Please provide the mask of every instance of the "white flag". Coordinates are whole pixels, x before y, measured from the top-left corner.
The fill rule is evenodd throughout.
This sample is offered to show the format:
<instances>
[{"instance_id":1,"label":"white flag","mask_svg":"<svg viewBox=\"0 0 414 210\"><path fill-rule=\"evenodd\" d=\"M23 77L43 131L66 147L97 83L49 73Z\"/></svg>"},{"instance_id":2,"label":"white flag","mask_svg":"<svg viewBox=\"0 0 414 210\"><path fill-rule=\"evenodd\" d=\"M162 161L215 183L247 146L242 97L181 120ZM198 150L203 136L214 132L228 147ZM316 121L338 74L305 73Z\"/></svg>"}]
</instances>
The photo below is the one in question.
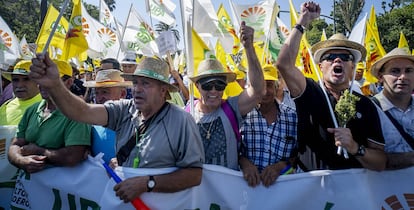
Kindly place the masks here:
<instances>
[{"instance_id":1,"label":"white flag","mask_svg":"<svg viewBox=\"0 0 414 210\"><path fill-rule=\"evenodd\" d=\"M113 31L89 15L86 10L82 4L83 27L86 38L89 46L88 55L93 58L106 58L110 57L112 58L116 58L119 50L120 46L119 38L116 32Z\"/></svg>"},{"instance_id":2,"label":"white flag","mask_svg":"<svg viewBox=\"0 0 414 210\"><path fill-rule=\"evenodd\" d=\"M143 19L131 5L131 7L127 22L124 28L124 31L122 41L124 51L133 51L137 53L140 53L147 56L158 55L158 48L151 33L150 33L148 24L145 23Z\"/></svg>"},{"instance_id":3,"label":"white flag","mask_svg":"<svg viewBox=\"0 0 414 210\"><path fill-rule=\"evenodd\" d=\"M104 0L100 0L99 20L103 25L109 28L113 31L116 31L117 29L115 19L110 10L108 6L105 2Z\"/></svg>"},{"instance_id":4,"label":"white flag","mask_svg":"<svg viewBox=\"0 0 414 210\"><path fill-rule=\"evenodd\" d=\"M256 42L260 40L263 42L268 34L269 30L274 22L279 9L275 1L276 0L264 0L251 5L243 5L237 4L230 0L231 8L235 17L234 19L237 23L238 26L240 26L241 21L245 21L248 26L254 28L255 32L254 38Z\"/></svg>"},{"instance_id":5,"label":"white flag","mask_svg":"<svg viewBox=\"0 0 414 210\"><path fill-rule=\"evenodd\" d=\"M350 34L349 39L349 40L354 41L363 45L364 45L365 41L366 28L367 18L367 13L365 13L365 14L361 20L355 24Z\"/></svg>"},{"instance_id":6,"label":"white flag","mask_svg":"<svg viewBox=\"0 0 414 210\"><path fill-rule=\"evenodd\" d=\"M168 25L175 25L175 17L173 13L174 10L176 6L174 3L168 0L149 0L149 4L151 16L152 17Z\"/></svg>"},{"instance_id":7,"label":"white flag","mask_svg":"<svg viewBox=\"0 0 414 210\"><path fill-rule=\"evenodd\" d=\"M19 57L19 42L17 38L6 23L0 15L0 64L2 64L2 66L13 65L18 57Z\"/></svg>"},{"instance_id":8,"label":"white flag","mask_svg":"<svg viewBox=\"0 0 414 210\"><path fill-rule=\"evenodd\" d=\"M31 52L30 47L26 40L25 35L24 35L20 42L20 54L22 58L26 60L31 59L35 56L34 55L32 51Z\"/></svg>"}]
</instances>

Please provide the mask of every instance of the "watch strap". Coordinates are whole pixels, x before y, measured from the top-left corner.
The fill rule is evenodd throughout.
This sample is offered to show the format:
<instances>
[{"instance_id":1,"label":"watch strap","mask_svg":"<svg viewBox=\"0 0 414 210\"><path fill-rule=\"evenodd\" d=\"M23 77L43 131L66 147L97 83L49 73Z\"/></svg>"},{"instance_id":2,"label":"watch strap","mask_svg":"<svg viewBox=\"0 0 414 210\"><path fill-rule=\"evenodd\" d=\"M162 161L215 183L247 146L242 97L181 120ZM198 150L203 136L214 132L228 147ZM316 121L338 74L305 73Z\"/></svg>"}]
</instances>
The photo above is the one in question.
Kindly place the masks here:
<instances>
[{"instance_id":1,"label":"watch strap","mask_svg":"<svg viewBox=\"0 0 414 210\"><path fill-rule=\"evenodd\" d=\"M154 176L150 175L147 183L147 192L151 192L153 190L155 186L155 181Z\"/></svg>"}]
</instances>

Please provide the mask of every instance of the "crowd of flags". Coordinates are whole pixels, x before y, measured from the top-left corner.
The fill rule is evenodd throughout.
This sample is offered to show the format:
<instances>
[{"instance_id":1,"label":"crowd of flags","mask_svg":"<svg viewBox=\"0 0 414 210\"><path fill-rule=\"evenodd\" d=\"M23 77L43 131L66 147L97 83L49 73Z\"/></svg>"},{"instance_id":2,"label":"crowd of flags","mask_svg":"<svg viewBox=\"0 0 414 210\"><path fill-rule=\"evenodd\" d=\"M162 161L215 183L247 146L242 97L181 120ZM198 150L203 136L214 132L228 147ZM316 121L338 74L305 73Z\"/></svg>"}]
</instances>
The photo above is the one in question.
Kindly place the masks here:
<instances>
[{"instance_id":1,"label":"crowd of flags","mask_svg":"<svg viewBox=\"0 0 414 210\"><path fill-rule=\"evenodd\" d=\"M182 0L180 6L184 30L184 38L186 42L186 51L178 55L174 36L163 36L156 34L150 25L146 23L136 9L131 5L126 22L121 24L113 15L104 1L100 0L99 11L99 21L89 15L81 0L72 0L73 8L69 21L62 17L52 38L48 51L52 57L81 63L89 57L96 60L111 57L120 60L128 53L141 54L145 56L164 56L166 50L168 54L175 54L174 66L182 72L185 65L191 65L187 70L190 75L195 74L199 61L209 57L214 57L218 59L226 66L229 71L246 71L247 66L243 48L238 37L238 30L242 20L255 29L255 38L254 43L260 62L264 65L275 61L283 43L296 23L297 13L291 0L289 0L291 21L289 26L276 16L279 10L276 0L262 0L254 4L244 5L230 0L231 17L222 4L216 11L211 0ZM41 53L60 12L50 4L35 44L28 44L24 36L19 40L10 29L6 22L0 17L0 67L11 65L18 58L29 59L34 56L34 51ZM373 5L369 16L365 15L354 27L349 38L365 46L367 50L366 65L367 69L377 60L386 54L381 44L377 26L375 11ZM150 17L166 24L175 26L176 20L174 12L178 6L170 0L145 0L146 11ZM313 61L310 51L310 45L304 35L301 42L296 64L301 69L305 76L318 80L319 68ZM401 31L399 46L410 52L407 40ZM377 82L368 72L365 76L369 82ZM160 46L176 46L169 49L159 50ZM225 92L229 95L237 94L240 90ZM186 64L183 53L192 60ZM321 40L327 40L326 35L323 31Z\"/></svg>"}]
</instances>

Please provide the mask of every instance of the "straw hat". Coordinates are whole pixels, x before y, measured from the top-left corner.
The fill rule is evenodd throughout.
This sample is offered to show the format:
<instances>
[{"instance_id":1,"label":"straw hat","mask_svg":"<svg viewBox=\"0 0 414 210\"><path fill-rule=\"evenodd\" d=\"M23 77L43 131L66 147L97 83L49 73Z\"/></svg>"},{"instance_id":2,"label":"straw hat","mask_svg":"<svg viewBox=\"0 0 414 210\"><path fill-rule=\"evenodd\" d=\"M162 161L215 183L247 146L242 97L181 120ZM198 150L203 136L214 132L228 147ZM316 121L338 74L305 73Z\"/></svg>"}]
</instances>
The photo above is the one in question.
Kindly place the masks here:
<instances>
[{"instance_id":1,"label":"straw hat","mask_svg":"<svg viewBox=\"0 0 414 210\"><path fill-rule=\"evenodd\" d=\"M413 62L414 62L414 56L409 54L407 51L401 48L394 48L393 50L388 53L383 57L374 63L371 68L371 74L377 78L379 78L378 73L383 66L384 64L393 59L402 58L410 60Z\"/></svg>"},{"instance_id":2,"label":"straw hat","mask_svg":"<svg viewBox=\"0 0 414 210\"><path fill-rule=\"evenodd\" d=\"M146 77L160 81L168 85L169 89L169 91L173 92L178 91L177 87L169 83L169 67L167 63L162 60L157 58L147 57L146 57L139 63L134 73L124 73L120 76L122 76L127 80L131 80L136 76Z\"/></svg>"},{"instance_id":3,"label":"straw hat","mask_svg":"<svg viewBox=\"0 0 414 210\"><path fill-rule=\"evenodd\" d=\"M131 81L125 81L123 77L121 76L122 72L120 70L114 69L109 69L105 70L102 70L98 72L96 76L96 80L92 81L86 81L83 85L83 86L88 87L93 87L97 88L102 87L130 87L133 85Z\"/></svg>"},{"instance_id":4,"label":"straw hat","mask_svg":"<svg viewBox=\"0 0 414 210\"><path fill-rule=\"evenodd\" d=\"M210 58L211 59L206 59L200 62L198 68L198 75L189 78L195 83L199 80L208 77L214 77L221 76L225 77L227 83L235 81L236 77L236 75L234 72L226 71L218 60Z\"/></svg>"},{"instance_id":5,"label":"straw hat","mask_svg":"<svg viewBox=\"0 0 414 210\"><path fill-rule=\"evenodd\" d=\"M354 59L354 63L358 62L362 59L366 57L366 50L364 46L356 42L348 40L343 34L338 33L333 35L328 39L323 41L321 41L313 45L311 49L312 53L313 53L315 62L319 63L320 61L321 56L325 54L325 52L329 51L330 50L340 49L347 50L353 55Z\"/></svg>"},{"instance_id":6,"label":"straw hat","mask_svg":"<svg viewBox=\"0 0 414 210\"><path fill-rule=\"evenodd\" d=\"M269 80L274 81L278 80L278 75L276 67L270 64L267 64L266 66L265 64L263 68L264 80Z\"/></svg>"},{"instance_id":7,"label":"straw hat","mask_svg":"<svg viewBox=\"0 0 414 210\"><path fill-rule=\"evenodd\" d=\"M21 60L14 66L13 71L2 71L3 76L8 80L11 81L11 76L12 74L21 75L29 75L30 69L31 64L32 64L31 60Z\"/></svg>"}]
</instances>

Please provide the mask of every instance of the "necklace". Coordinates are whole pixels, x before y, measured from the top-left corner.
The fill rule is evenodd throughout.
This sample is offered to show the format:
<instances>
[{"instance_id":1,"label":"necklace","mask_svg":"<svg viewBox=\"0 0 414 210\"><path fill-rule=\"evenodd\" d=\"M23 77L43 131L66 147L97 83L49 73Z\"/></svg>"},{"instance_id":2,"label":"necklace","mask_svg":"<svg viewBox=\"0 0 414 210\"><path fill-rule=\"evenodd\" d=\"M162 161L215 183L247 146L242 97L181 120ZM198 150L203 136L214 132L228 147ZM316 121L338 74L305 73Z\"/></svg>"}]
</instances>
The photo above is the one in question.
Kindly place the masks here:
<instances>
[{"instance_id":1,"label":"necklace","mask_svg":"<svg viewBox=\"0 0 414 210\"><path fill-rule=\"evenodd\" d=\"M200 123L200 127L206 132L206 139L209 140L210 140L211 135L210 131L211 132L212 125L214 124L214 120L210 122L207 130L206 128L205 128L202 123Z\"/></svg>"}]
</instances>

